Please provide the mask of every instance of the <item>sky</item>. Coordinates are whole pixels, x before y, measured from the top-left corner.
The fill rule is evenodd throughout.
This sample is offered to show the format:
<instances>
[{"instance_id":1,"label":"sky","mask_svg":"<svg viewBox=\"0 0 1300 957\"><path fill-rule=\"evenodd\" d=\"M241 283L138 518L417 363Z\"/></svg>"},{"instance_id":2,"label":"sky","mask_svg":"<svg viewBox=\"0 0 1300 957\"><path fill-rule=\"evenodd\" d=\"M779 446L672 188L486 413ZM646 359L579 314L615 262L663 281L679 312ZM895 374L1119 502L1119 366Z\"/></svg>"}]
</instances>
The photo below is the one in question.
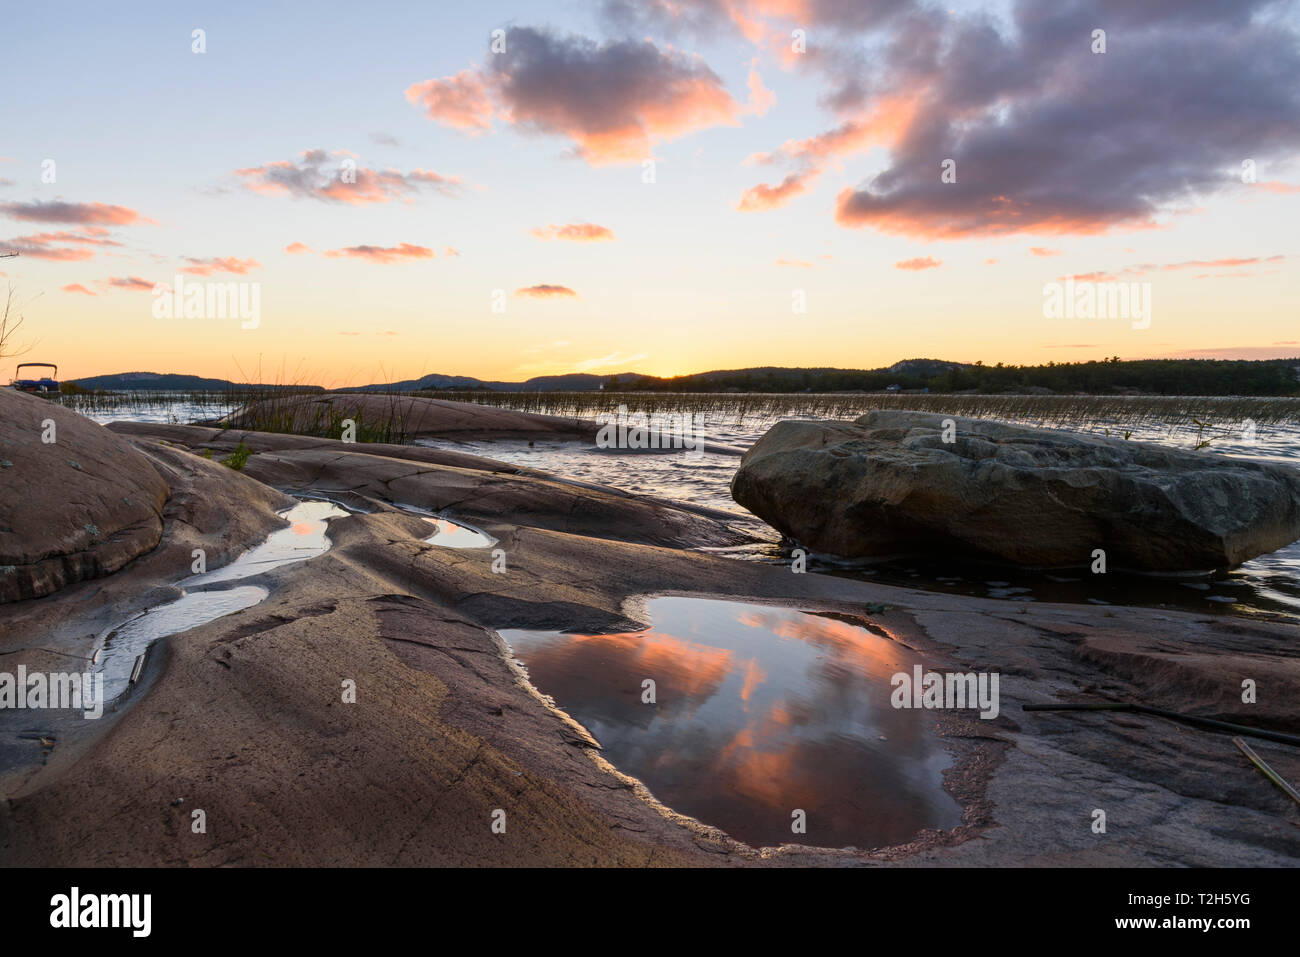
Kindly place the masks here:
<instances>
[{"instance_id":1,"label":"sky","mask_svg":"<svg viewBox=\"0 0 1300 957\"><path fill-rule=\"evenodd\" d=\"M62 379L136 370L341 387L439 373L512 380L564 372L675 374L766 365L873 369L911 356L1017 364L1169 356L1258 358L1299 356L1300 3L1245 0L1033 0L933 3L893 0L598 0L311 4L140 2L50 3L8 6L0 49L6 91L0 153L0 253L0 272L23 316L21 360L57 362ZM1047 288L1065 282L1148 284L1149 316L1046 316ZM251 312L224 316L212 305L167 315L178 276L183 290L235 283Z\"/></svg>"}]
</instances>

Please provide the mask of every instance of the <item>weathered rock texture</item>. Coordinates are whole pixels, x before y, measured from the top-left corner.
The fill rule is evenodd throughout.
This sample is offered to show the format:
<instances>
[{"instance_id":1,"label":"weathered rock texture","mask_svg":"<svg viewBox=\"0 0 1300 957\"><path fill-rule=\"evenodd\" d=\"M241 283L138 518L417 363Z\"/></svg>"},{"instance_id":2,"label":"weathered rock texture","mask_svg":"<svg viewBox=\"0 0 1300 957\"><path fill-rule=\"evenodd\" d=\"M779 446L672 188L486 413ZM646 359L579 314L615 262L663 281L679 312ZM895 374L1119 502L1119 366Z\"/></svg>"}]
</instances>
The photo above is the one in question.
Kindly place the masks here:
<instances>
[{"instance_id":1,"label":"weathered rock texture","mask_svg":"<svg viewBox=\"0 0 1300 957\"><path fill-rule=\"evenodd\" d=\"M1300 808L1244 760L1229 738L1142 715L1025 713L1020 705L1061 699L1130 701L1300 733L1300 670L1294 666L1295 624L1129 608L1013 603L905 589L626 540L618 523L592 535L540 526L511 489L520 476L504 466L482 474L474 492L509 558L509 573L497 574L490 552L429 545L422 520L387 507L330 521L331 550L311 560L272 569L254 580L271 592L265 602L156 643L135 692L97 721L0 710L0 866L462 865L844 865L1293 866L1300 858ZM938 720L952 757L944 785L966 809L961 827L922 832L910 844L870 850L748 848L657 806L646 791L599 759L597 743L526 686L494 633L510 627L621 633L644 623L643 595L684 594L769 601L848 617L917 652L938 670L1001 672L1001 714L988 722L958 711ZM273 524L281 496L251 478L162 442L227 443L234 437L160 429L163 434L135 439L172 486L162 545L114 576L70 586L54 598L0 607L2 667L52 670L89 655L102 625L129 615L185 575L191 545L230 550ZM326 445L245 434L269 473L321 464ZM358 487L421 482L395 454L358 453L353 446L332 469L356 466ZM1286 779L1300 775L1296 749L1256 742L1260 754ZM509 809L509 830L495 835L488 824L495 809ZM1243 679L1259 681L1259 703L1241 702ZM341 703L340 681L357 681L357 704ZM1093 833L1091 810L1108 809L1108 832ZM190 815L205 810L208 832L192 833Z\"/></svg>"},{"instance_id":2,"label":"weathered rock texture","mask_svg":"<svg viewBox=\"0 0 1300 957\"><path fill-rule=\"evenodd\" d=\"M1148 571L1187 571L1231 567L1300 539L1300 470L1116 439L910 411L875 411L849 423L779 422L746 454L731 485L735 500L799 543L817 551L851 558L936 551L961 552L1033 566L1068 566L1090 563L1094 549L1104 549L1109 567ZM944 443L943 422L952 418L956 440Z\"/></svg>"},{"instance_id":3,"label":"weathered rock texture","mask_svg":"<svg viewBox=\"0 0 1300 957\"><path fill-rule=\"evenodd\" d=\"M163 527L162 511L169 494L168 485L150 461L126 440L87 419L52 402L8 389L0 389L0 603L47 595L71 583L110 574L159 543Z\"/></svg>"},{"instance_id":4,"label":"weathered rock texture","mask_svg":"<svg viewBox=\"0 0 1300 957\"><path fill-rule=\"evenodd\" d=\"M139 423L113 423L112 429L136 436L154 436L175 446L223 457L240 444L250 451L243 474L290 493L319 493L365 511L397 503L445 513L449 517L487 526L509 513L515 523L562 532L650 544L685 546L730 546L752 541L756 523L750 516L628 493L589 483L569 481L538 470L514 466L459 452L415 446L355 442L272 433Z\"/></svg>"},{"instance_id":5,"label":"weathered rock texture","mask_svg":"<svg viewBox=\"0 0 1300 957\"><path fill-rule=\"evenodd\" d=\"M235 427L341 438L343 420L352 419L361 437L392 437L403 441L430 435L462 439L513 438L576 440L594 440L598 426L583 421L426 397L360 393L330 393L271 397L255 403L230 416L224 424Z\"/></svg>"}]
</instances>

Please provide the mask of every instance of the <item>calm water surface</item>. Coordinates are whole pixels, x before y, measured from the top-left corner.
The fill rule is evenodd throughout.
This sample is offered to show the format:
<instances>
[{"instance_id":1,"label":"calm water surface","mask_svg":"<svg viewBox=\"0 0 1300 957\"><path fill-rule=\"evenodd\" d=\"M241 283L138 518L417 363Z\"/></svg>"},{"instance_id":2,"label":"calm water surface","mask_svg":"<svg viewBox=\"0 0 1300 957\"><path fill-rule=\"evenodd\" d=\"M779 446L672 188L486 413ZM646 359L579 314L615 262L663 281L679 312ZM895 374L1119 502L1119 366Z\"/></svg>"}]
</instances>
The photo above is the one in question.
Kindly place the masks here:
<instances>
[{"instance_id":1,"label":"calm water surface","mask_svg":"<svg viewBox=\"0 0 1300 957\"><path fill-rule=\"evenodd\" d=\"M933 712L892 708L890 677L919 663L907 648L853 623L781 607L669 596L649 601L650 629L623 634L593 635L513 630L501 631L536 686L591 732L612 764L640 780L665 804L754 846L799 843L820 846L869 848L907 842L922 828L952 828L961 822L961 806L942 789L942 772L951 762L933 728ZM806 834L792 833L793 811L806 812ZM642 702L646 679L654 680L655 703Z\"/></svg>"}]
</instances>

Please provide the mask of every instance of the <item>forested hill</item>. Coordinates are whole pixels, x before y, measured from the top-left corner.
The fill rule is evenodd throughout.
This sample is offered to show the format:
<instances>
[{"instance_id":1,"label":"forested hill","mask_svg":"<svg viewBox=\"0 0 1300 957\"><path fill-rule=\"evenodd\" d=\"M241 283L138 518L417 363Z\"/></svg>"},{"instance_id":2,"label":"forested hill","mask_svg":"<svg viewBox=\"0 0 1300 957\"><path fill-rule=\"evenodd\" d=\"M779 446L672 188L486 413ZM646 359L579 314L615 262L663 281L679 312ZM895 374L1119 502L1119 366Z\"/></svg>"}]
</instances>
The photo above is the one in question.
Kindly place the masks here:
<instances>
[{"instance_id":1,"label":"forested hill","mask_svg":"<svg viewBox=\"0 0 1300 957\"><path fill-rule=\"evenodd\" d=\"M825 368L797 369L773 367L718 371L668 378L645 376L618 376L606 381L605 389L638 391L707 392L825 392L848 391L927 390L938 393L969 392L987 393L1032 392L1111 394L1220 395L1284 396L1300 393L1300 357L1291 359L1255 360L1183 359L1109 360L1039 365L967 364L929 360L906 360L886 369L858 370Z\"/></svg>"}]
</instances>

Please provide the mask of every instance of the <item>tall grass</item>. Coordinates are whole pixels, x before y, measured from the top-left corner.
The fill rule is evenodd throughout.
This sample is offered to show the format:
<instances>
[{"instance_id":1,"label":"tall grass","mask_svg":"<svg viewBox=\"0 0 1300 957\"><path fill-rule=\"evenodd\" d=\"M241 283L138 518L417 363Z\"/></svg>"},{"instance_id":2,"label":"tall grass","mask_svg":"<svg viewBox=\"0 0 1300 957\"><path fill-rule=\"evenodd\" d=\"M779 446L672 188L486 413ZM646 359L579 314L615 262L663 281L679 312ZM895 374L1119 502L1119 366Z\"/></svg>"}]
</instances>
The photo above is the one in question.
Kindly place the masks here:
<instances>
[{"instance_id":1,"label":"tall grass","mask_svg":"<svg viewBox=\"0 0 1300 957\"><path fill-rule=\"evenodd\" d=\"M418 422L411 421L415 404L406 396L396 393L335 395L326 400L318 393L262 393L245 396L245 401L220 424L256 431L295 434L337 439L343 437L348 421L352 423L351 434L357 443L408 444L418 432ZM354 398L374 405L378 399L379 411L362 409L348 402Z\"/></svg>"},{"instance_id":2,"label":"tall grass","mask_svg":"<svg viewBox=\"0 0 1300 957\"><path fill-rule=\"evenodd\" d=\"M904 409L1007 421L1027 421L1045 425L1087 421L1133 426L1203 422L1242 422L1248 419L1260 424L1300 424L1300 398L1047 395L901 394L877 393L832 394L586 392L516 393L467 391L441 391L427 395L507 409L587 419L625 404L630 412L696 414L718 421L749 421L795 417L850 419L877 409Z\"/></svg>"},{"instance_id":3,"label":"tall grass","mask_svg":"<svg viewBox=\"0 0 1300 957\"><path fill-rule=\"evenodd\" d=\"M1094 431L1117 435L1152 429L1195 432L1198 446L1212 435L1216 441L1247 424L1300 428L1300 397L1225 397L843 393L681 393L604 391L527 393L446 390L413 394L518 411L589 420L625 405L630 413L693 414L700 423L715 427L731 425L751 429L786 418L851 419L876 409L906 409L1040 426L1075 428L1087 423ZM102 392L61 396L55 401L88 414L110 415L179 410L200 421L252 430L341 438L345 419L353 419L357 442L408 444L420 431L420 411L409 394L390 392L366 394L369 413L348 407L348 393L323 403L318 390L245 386L221 392ZM170 421L184 421L173 411Z\"/></svg>"},{"instance_id":4,"label":"tall grass","mask_svg":"<svg viewBox=\"0 0 1300 957\"><path fill-rule=\"evenodd\" d=\"M184 406L200 410L204 417L219 417L239 407L243 400L234 394L226 392L130 391L77 391L65 390L55 401L72 410L88 415L106 416L116 413L136 414L154 412L158 413Z\"/></svg>"}]
</instances>

